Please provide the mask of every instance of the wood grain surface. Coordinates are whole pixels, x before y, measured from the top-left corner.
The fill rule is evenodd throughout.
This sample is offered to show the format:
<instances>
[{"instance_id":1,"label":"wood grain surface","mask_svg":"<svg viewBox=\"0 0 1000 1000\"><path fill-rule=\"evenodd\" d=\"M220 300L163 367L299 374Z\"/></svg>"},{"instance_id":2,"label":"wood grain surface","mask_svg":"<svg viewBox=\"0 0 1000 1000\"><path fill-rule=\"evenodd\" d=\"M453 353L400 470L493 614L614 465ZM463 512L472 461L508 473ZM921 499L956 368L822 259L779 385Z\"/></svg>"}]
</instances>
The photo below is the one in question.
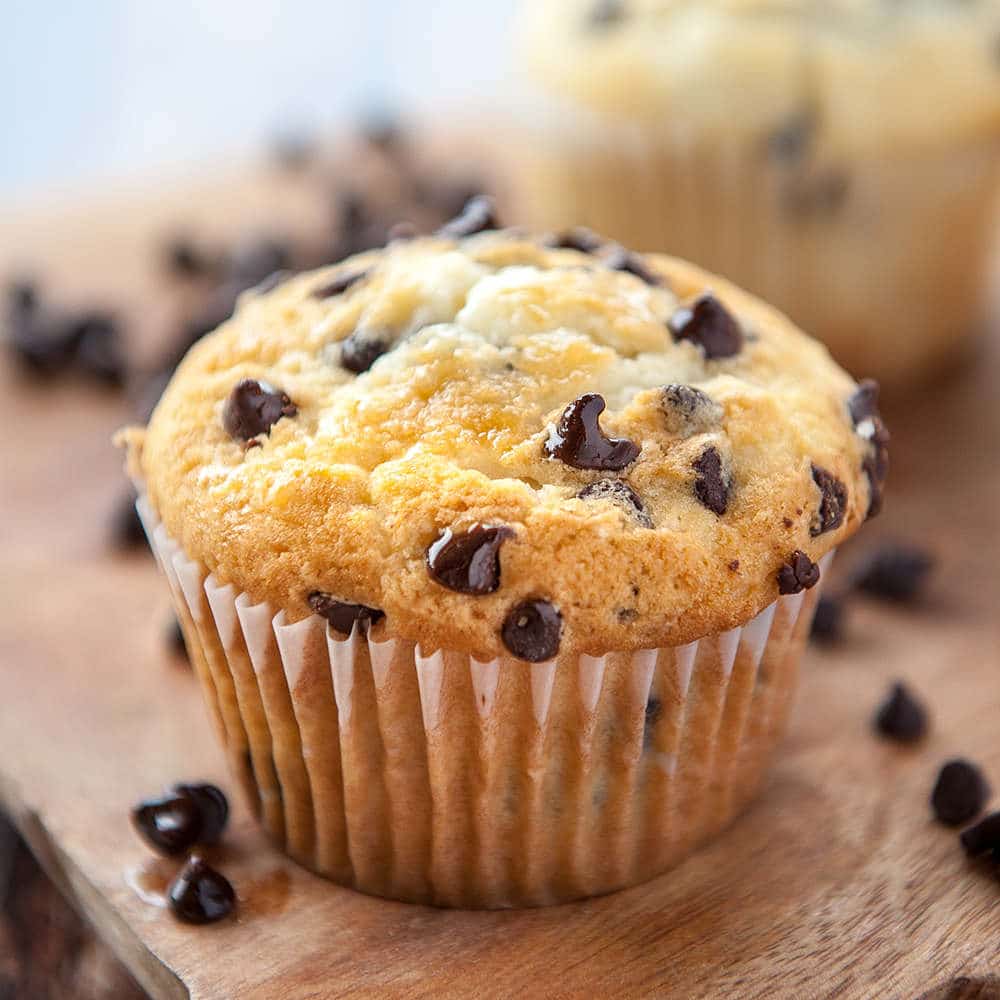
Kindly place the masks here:
<instances>
[{"instance_id":1,"label":"wood grain surface","mask_svg":"<svg viewBox=\"0 0 1000 1000\"><path fill-rule=\"evenodd\" d=\"M609 897L551 909L485 913L438 911L364 897L311 876L269 848L238 802L231 831L215 855L240 895L239 918L213 927L187 928L141 898L129 882L153 886L169 872L134 836L126 816L133 801L183 777L228 783L191 675L178 665L163 639L169 616L167 592L148 555L114 556L107 546L108 515L123 482L110 434L129 414L122 400L71 381L41 386L20 379L5 360L0 370L5 432L0 443L3 571L0 578L0 798L51 875L155 998L454 997L632 997L843 998L994 997L1000 963L1000 886L993 872L966 863L953 832L933 823L926 802L939 764L957 754L979 762L1000 790L1000 393L1000 355L993 340L966 369L922 390L888 414L895 438L887 511L840 559L841 575L876 537L918 541L936 552L940 565L921 605L902 609L859 598L852 603L845 641L809 653L791 731L762 797L727 833L664 878ZM138 351L149 350L165 324L152 251L162 233L185 219L224 233L231 218L287 217L296 203L264 178L113 195L98 203L27 207L0 213L0 273L38 269L62 295L115 302L132 322ZM905 750L873 737L869 718L891 680L905 678L932 708L933 730L921 745Z\"/></svg>"}]
</instances>

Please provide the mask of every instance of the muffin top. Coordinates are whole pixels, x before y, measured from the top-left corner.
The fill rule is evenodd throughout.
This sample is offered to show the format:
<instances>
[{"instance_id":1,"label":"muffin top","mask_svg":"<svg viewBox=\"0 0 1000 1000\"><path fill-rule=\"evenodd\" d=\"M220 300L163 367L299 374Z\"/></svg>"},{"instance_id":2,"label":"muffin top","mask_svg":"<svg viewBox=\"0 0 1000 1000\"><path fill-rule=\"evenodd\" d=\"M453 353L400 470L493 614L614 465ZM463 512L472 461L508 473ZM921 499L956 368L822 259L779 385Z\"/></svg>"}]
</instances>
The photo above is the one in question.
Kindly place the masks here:
<instances>
[{"instance_id":1,"label":"muffin top","mask_svg":"<svg viewBox=\"0 0 1000 1000\"><path fill-rule=\"evenodd\" d=\"M797 125L810 127L810 139L831 151L872 150L973 140L1000 135L1000 4L991 0L703 0L533 0L523 5L522 46L531 71L553 90L579 104L682 139L694 130L718 130L722 136L757 131L778 141Z\"/></svg>"},{"instance_id":2,"label":"muffin top","mask_svg":"<svg viewBox=\"0 0 1000 1000\"><path fill-rule=\"evenodd\" d=\"M131 464L170 534L219 578L297 619L315 611L344 633L358 620L432 648L462 649L484 659L507 653L536 662L566 651L592 653L680 644L743 623L778 597L814 584L819 560L879 506L886 444L873 384L856 385L819 346L770 308L718 278L670 257L636 255L583 231L533 239L510 231L467 233L492 223L479 205L438 235L390 245L242 298L233 318L193 347L175 374L146 428L127 431Z\"/></svg>"}]
</instances>

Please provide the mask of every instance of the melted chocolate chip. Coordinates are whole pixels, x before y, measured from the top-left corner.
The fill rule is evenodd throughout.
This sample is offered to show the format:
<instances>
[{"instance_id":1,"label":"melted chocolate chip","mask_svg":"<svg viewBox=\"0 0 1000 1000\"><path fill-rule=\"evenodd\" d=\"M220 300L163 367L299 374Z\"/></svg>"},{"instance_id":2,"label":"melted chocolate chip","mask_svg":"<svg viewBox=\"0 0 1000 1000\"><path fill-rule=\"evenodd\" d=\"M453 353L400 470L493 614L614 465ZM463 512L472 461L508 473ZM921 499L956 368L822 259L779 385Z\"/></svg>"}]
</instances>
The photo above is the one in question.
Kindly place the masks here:
<instances>
[{"instance_id":1,"label":"melted chocolate chip","mask_svg":"<svg viewBox=\"0 0 1000 1000\"><path fill-rule=\"evenodd\" d=\"M637 277L650 286L659 286L663 284L663 280L657 273L652 270L641 256L620 246L615 246L604 258L605 265L612 270L627 272Z\"/></svg>"},{"instance_id":2,"label":"melted chocolate chip","mask_svg":"<svg viewBox=\"0 0 1000 1000\"><path fill-rule=\"evenodd\" d=\"M960 841L967 854L971 857L976 857L989 851L997 852L1000 848L1000 812L993 812L976 824L960 833Z\"/></svg>"},{"instance_id":3,"label":"melted chocolate chip","mask_svg":"<svg viewBox=\"0 0 1000 1000\"><path fill-rule=\"evenodd\" d=\"M224 405L222 418L224 428L234 439L248 441L262 434L269 434L270 428L282 417L294 417L297 413L297 407L283 391L263 381L245 378L235 386Z\"/></svg>"},{"instance_id":4,"label":"melted chocolate chip","mask_svg":"<svg viewBox=\"0 0 1000 1000\"><path fill-rule=\"evenodd\" d=\"M426 562L430 576L441 585L456 592L474 595L484 595L496 591L500 584L500 571L499 550L503 542L515 534L509 527L474 524L466 530L456 533L447 527L426 551Z\"/></svg>"},{"instance_id":5,"label":"melted chocolate chip","mask_svg":"<svg viewBox=\"0 0 1000 1000\"><path fill-rule=\"evenodd\" d=\"M387 338L368 331L358 329L353 332L341 342L340 353L340 361L343 367L356 374L361 374L369 370L376 360L391 349L392 344Z\"/></svg>"},{"instance_id":6,"label":"melted chocolate chip","mask_svg":"<svg viewBox=\"0 0 1000 1000\"><path fill-rule=\"evenodd\" d=\"M698 298L692 306L679 309L670 319L668 325L675 341L689 340L703 350L706 360L730 357L740 352L743 342L743 335L737 321L714 295L707 293Z\"/></svg>"},{"instance_id":7,"label":"melted chocolate chip","mask_svg":"<svg viewBox=\"0 0 1000 1000\"><path fill-rule=\"evenodd\" d=\"M502 626L501 635L504 645L515 657L530 662L542 662L554 658L558 653L562 629L562 618L557 609L550 603L543 600L534 599L521 602L509 612Z\"/></svg>"},{"instance_id":8,"label":"melted chocolate chip","mask_svg":"<svg viewBox=\"0 0 1000 1000\"><path fill-rule=\"evenodd\" d=\"M170 856L177 855L185 852L198 841L202 828L202 819L197 802L188 794L172 793L163 797L142 802L132 810L132 820L137 830L150 846L161 853Z\"/></svg>"},{"instance_id":9,"label":"melted chocolate chip","mask_svg":"<svg viewBox=\"0 0 1000 1000\"><path fill-rule=\"evenodd\" d=\"M200 830L197 843L206 844L213 844L218 841L227 823L229 814L228 802L224 793L216 785L205 783L186 784L182 783L173 786L170 791L174 794L190 798L197 806L200 818Z\"/></svg>"},{"instance_id":10,"label":"melted chocolate chip","mask_svg":"<svg viewBox=\"0 0 1000 1000\"><path fill-rule=\"evenodd\" d=\"M959 826L969 821L981 812L989 796L989 788L980 769L969 761L958 759L947 762L941 769L932 792L930 802L935 816L941 823L952 826Z\"/></svg>"},{"instance_id":11,"label":"melted chocolate chip","mask_svg":"<svg viewBox=\"0 0 1000 1000\"><path fill-rule=\"evenodd\" d=\"M347 270L337 275L330 281L312 292L313 298L324 299L334 297L343 293L369 276L372 268L361 268L363 269Z\"/></svg>"},{"instance_id":12,"label":"melted chocolate chip","mask_svg":"<svg viewBox=\"0 0 1000 1000\"><path fill-rule=\"evenodd\" d=\"M832 643L838 641L843 634L845 611L845 605L842 599L830 594L822 594L817 602L810 634L811 639L824 643Z\"/></svg>"},{"instance_id":13,"label":"melted chocolate chip","mask_svg":"<svg viewBox=\"0 0 1000 1000\"><path fill-rule=\"evenodd\" d=\"M796 550L785 564L779 570L777 577L779 593L783 595L797 594L816 585L820 578L820 568L802 550Z\"/></svg>"},{"instance_id":14,"label":"melted chocolate chip","mask_svg":"<svg viewBox=\"0 0 1000 1000\"><path fill-rule=\"evenodd\" d=\"M873 550L854 575L854 586L873 596L902 603L912 602L919 597L935 565L934 557L926 550L914 546L886 545Z\"/></svg>"},{"instance_id":15,"label":"melted chocolate chip","mask_svg":"<svg viewBox=\"0 0 1000 1000\"><path fill-rule=\"evenodd\" d=\"M640 497L627 482L617 479L601 479L589 484L576 494L579 499L591 501L596 500L605 500L613 503L620 507L643 527L652 528L653 522Z\"/></svg>"},{"instance_id":16,"label":"melted chocolate chip","mask_svg":"<svg viewBox=\"0 0 1000 1000\"><path fill-rule=\"evenodd\" d=\"M626 11L624 0L596 0L589 12L587 18L588 27L599 29L605 29L618 24L624 20Z\"/></svg>"},{"instance_id":17,"label":"melted chocolate chip","mask_svg":"<svg viewBox=\"0 0 1000 1000\"><path fill-rule=\"evenodd\" d=\"M223 875L198 856L191 856L168 888L167 897L172 912L182 921L193 924L205 924L217 921L229 915L235 909L236 899L232 886Z\"/></svg>"},{"instance_id":18,"label":"melted chocolate chip","mask_svg":"<svg viewBox=\"0 0 1000 1000\"><path fill-rule=\"evenodd\" d=\"M897 682L893 685L888 696L878 709L874 719L874 725L877 731L886 738L903 743L915 742L924 736L928 727L928 718L926 709L909 691L902 683Z\"/></svg>"},{"instance_id":19,"label":"melted chocolate chip","mask_svg":"<svg viewBox=\"0 0 1000 1000\"><path fill-rule=\"evenodd\" d=\"M604 246L605 240L587 227L578 226L558 233L546 244L550 247L557 249L570 249L589 254L597 252Z\"/></svg>"},{"instance_id":20,"label":"melted chocolate chip","mask_svg":"<svg viewBox=\"0 0 1000 1000\"><path fill-rule=\"evenodd\" d=\"M848 401L848 408L855 428L868 418L879 416L879 385L875 380L865 379L860 383L857 389Z\"/></svg>"},{"instance_id":21,"label":"melted chocolate chip","mask_svg":"<svg viewBox=\"0 0 1000 1000\"><path fill-rule=\"evenodd\" d=\"M728 506L732 483L724 470L721 455L715 447L711 446L703 451L692 465L698 474L694 484L695 493L699 501L716 515L721 516L725 514Z\"/></svg>"},{"instance_id":22,"label":"melted chocolate chip","mask_svg":"<svg viewBox=\"0 0 1000 1000\"><path fill-rule=\"evenodd\" d=\"M606 437L597 420L606 407L603 397L592 392L580 397L566 408L545 445L546 454L578 469L620 471L636 459L642 449L629 439L614 439Z\"/></svg>"},{"instance_id":23,"label":"melted chocolate chip","mask_svg":"<svg viewBox=\"0 0 1000 1000\"><path fill-rule=\"evenodd\" d=\"M484 195L476 195L466 202L460 214L438 230L438 235L450 238L459 239L483 232L500 228L493 199Z\"/></svg>"},{"instance_id":24,"label":"melted chocolate chip","mask_svg":"<svg viewBox=\"0 0 1000 1000\"><path fill-rule=\"evenodd\" d=\"M847 507L848 497L847 489L844 483L824 469L812 464L812 477L820 491L820 502L817 514L810 527L810 534L815 537L840 527L843 523Z\"/></svg>"},{"instance_id":25,"label":"melted chocolate chip","mask_svg":"<svg viewBox=\"0 0 1000 1000\"><path fill-rule=\"evenodd\" d=\"M308 602L313 612L325 618L336 632L349 636L356 622L362 631L384 617L384 611L363 605L341 601L328 593L315 591L308 595Z\"/></svg>"}]
</instances>

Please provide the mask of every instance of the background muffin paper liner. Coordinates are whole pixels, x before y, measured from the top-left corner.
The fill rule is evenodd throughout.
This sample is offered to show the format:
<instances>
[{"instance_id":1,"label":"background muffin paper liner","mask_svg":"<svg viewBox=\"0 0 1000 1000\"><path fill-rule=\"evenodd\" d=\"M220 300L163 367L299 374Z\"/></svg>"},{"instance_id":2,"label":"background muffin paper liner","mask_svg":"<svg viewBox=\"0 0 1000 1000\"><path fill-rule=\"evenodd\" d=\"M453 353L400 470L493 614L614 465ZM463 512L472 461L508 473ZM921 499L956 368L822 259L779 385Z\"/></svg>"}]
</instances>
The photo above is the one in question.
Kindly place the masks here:
<instances>
[{"instance_id":1,"label":"background muffin paper liner","mask_svg":"<svg viewBox=\"0 0 1000 1000\"><path fill-rule=\"evenodd\" d=\"M488 908L549 904L616 890L660 873L728 824L757 792L774 746L781 737L819 588L780 598L745 625L680 647L611 653L602 657L564 655L536 665L505 656L485 663L458 651L430 651L387 635L382 623L344 639L316 614L292 624L283 613L217 580L179 549L141 492L137 507L173 597L197 675L234 775L270 838L299 863L339 883L382 897L446 906ZM834 553L820 561L825 574Z\"/></svg>"},{"instance_id":2,"label":"background muffin paper liner","mask_svg":"<svg viewBox=\"0 0 1000 1000\"><path fill-rule=\"evenodd\" d=\"M692 131L613 121L596 114L561 106L536 114L528 143L531 161L520 179L523 216L535 227L560 229L580 222L635 249L675 254L729 279L786 312L796 324L824 342L843 366L896 389L930 374L968 350L985 322L995 227L1000 145L992 139L950 146L881 153L810 151L807 136L797 136L791 121L787 134L701 137Z\"/></svg>"}]
</instances>

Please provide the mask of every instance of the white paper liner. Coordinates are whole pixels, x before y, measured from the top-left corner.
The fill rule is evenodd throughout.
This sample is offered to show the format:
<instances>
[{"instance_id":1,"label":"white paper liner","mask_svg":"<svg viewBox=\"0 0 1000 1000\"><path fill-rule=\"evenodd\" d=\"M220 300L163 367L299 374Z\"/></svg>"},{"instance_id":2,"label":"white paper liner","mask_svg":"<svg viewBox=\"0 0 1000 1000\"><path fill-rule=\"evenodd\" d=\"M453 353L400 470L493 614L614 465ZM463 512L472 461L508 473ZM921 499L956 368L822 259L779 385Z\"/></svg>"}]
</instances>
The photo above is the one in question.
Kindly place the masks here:
<instances>
[{"instance_id":1,"label":"white paper liner","mask_svg":"<svg viewBox=\"0 0 1000 1000\"><path fill-rule=\"evenodd\" d=\"M137 506L171 589L206 699L236 776L267 832L290 856L322 875L365 892L438 905L488 908L548 904L612 891L661 873L728 823L756 792L785 720L818 589L780 599L745 625L680 647L573 657L532 665L505 656L485 663L457 651L423 651L419 645L356 629L345 639L314 615L297 622L221 582L183 554L143 497Z\"/></svg>"}]
</instances>

